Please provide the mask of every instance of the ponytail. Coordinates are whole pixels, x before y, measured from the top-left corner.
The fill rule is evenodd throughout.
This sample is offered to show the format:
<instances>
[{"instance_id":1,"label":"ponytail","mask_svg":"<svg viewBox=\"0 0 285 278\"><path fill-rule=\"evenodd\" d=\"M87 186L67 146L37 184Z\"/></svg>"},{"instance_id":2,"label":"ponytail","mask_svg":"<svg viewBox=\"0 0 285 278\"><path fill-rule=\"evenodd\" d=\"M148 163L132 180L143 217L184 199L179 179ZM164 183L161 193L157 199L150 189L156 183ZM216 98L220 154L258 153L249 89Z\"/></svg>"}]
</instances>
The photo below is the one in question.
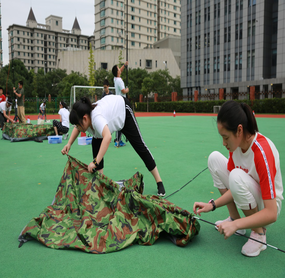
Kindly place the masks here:
<instances>
[{"instance_id":1,"label":"ponytail","mask_svg":"<svg viewBox=\"0 0 285 278\"><path fill-rule=\"evenodd\" d=\"M69 109L68 108L67 104L63 101L61 99L60 104L61 106L62 104L63 108Z\"/></svg>"},{"instance_id":2,"label":"ponytail","mask_svg":"<svg viewBox=\"0 0 285 278\"><path fill-rule=\"evenodd\" d=\"M258 128L256 120L253 113L251 109L247 104L243 103L239 103L235 101L231 100L224 103L221 108L218 114L217 118L217 122L221 123L227 130L232 131L235 135L239 124L241 124L243 127L244 132L253 135L257 132L258 132Z\"/></svg>"},{"instance_id":3,"label":"ponytail","mask_svg":"<svg viewBox=\"0 0 285 278\"><path fill-rule=\"evenodd\" d=\"M91 116L91 113L95 106L91 104L91 102L89 98L87 97L82 97L80 100L73 104L72 109L70 113L69 120L70 118L70 123L74 125L82 125L83 117L85 115Z\"/></svg>"},{"instance_id":4,"label":"ponytail","mask_svg":"<svg viewBox=\"0 0 285 278\"><path fill-rule=\"evenodd\" d=\"M252 110L249 105L246 104L246 103L242 103L240 104L243 110L246 115L247 119L247 129L248 133L252 134L253 136L257 131L258 133L258 128L256 120Z\"/></svg>"}]
</instances>

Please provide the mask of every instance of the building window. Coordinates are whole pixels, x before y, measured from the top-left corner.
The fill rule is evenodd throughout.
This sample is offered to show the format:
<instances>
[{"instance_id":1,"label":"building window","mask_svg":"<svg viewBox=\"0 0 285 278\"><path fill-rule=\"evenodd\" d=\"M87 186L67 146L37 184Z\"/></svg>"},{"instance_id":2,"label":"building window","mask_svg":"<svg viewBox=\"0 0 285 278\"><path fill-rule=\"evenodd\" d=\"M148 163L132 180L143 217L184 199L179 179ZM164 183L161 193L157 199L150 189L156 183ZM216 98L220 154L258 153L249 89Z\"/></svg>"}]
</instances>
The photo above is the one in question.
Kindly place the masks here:
<instances>
[{"instance_id":1,"label":"building window","mask_svg":"<svg viewBox=\"0 0 285 278\"><path fill-rule=\"evenodd\" d=\"M242 52L240 52L239 55L239 69L242 69Z\"/></svg>"},{"instance_id":2,"label":"building window","mask_svg":"<svg viewBox=\"0 0 285 278\"><path fill-rule=\"evenodd\" d=\"M101 69L103 69L107 70L107 63L101 63Z\"/></svg>"},{"instance_id":3,"label":"building window","mask_svg":"<svg viewBox=\"0 0 285 278\"><path fill-rule=\"evenodd\" d=\"M236 24L235 36L235 40L238 40L238 36L239 30L238 24Z\"/></svg>"},{"instance_id":4,"label":"building window","mask_svg":"<svg viewBox=\"0 0 285 278\"><path fill-rule=\"evenodd\" d=\"M228 71L230 71L230 62L231 58L229 53L228 58Z\"/></svg>"},{"instance_id":5,"label":"building window","mask_svg":"<svg viewBox=\"0 0 285 278\"><path fill-rule=\"evenodd\" d=\"M218 55L217 60L217 72L221 71L220 70L220 58Z\"/></svg>"},{"instance_id":6,"label":"building window","mask_svg":"<svg viewBox=\"0 0 285 278\"><path fill-rule=\"evenodd\" d=\"M227 69L227 55L224 55L224 71L228 70Z\"/></svg>"},{"instance_id":7,"label":"building window","mask_svg":"<svg viewBox=\"0 0 285 278\"><path fill-rule=\"evenodd\" d=\"M253 20L252 25L252 36L255 36L255 20Z\"/></svg>"},{"instance_id":8,"label":"building window","mask_svg":"<svg viewBox=\"0 0 285 278\"><path fill-rule=\"evenodd\" d=\"M231 27L228 27L228 42L232 41L231 40Z\"/></svg>"},{"instance_id":9,"label":"building window","mask_svg":"<svg viewBox=\"0 0 285 278\"><path fill-rule=\"evenodd\" d=\"M146 60L146 66L145 67L149 69L153 68L152 67L152 60Z\"/></svg>"},{"instance_id":10,"label":"building window","mask_svg":"<svg viewBox=\"0 0 285 278\"><path fill-rule=\"evenodd\" d=\"M255 50L252 50L252 56L251 63L251 67L254 68L255 66Z\"/></svg>"}]
</instances>

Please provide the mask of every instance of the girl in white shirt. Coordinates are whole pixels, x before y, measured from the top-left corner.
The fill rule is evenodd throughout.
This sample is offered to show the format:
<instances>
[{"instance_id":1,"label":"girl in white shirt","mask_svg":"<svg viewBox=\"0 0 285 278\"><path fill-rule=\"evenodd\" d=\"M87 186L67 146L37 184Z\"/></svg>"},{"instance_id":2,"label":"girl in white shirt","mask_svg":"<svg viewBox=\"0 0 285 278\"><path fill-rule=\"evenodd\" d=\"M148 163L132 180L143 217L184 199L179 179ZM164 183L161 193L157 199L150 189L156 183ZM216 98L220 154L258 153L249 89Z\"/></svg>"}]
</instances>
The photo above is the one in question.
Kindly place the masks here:
<instances>
[{"instance_id":1,"label":"girl in white shirt","mask_svg":"<svg viewBox=\"0 0 285 278\"><path fill-rule=\"evenodd\" d=\"M112 95L103 98L92 105L89 99L85 97L74 104L70 116L70 123L77 126L74 128L67 144L62 150L62 154L68 154L71 146L76 139L80 132L85 132L87 131L93 135L92 144L93 160L88 167L88 171L91 172L95 169L103 174L104 162L103 158L108 148L112 138L112 133L121 130L145 164L154 177L157 183L158 193L159 196L164 196L165 192L164 187L154 160L152 155L143 140L139 128L128 99L116 95Z\"/></svg>"},{"instance_id":2,"label":"girl in white shirt","mask_svg":"<svg viewBox=\"0 0 285 278\"><path fill-rule=\"evenodd\" d=\"M65 134L67 139L69 128L69 117L70 113L66 104L64 101L60 101L59 107L60 109L58 113L60 116L60 121L54 120L53 121L53 125L56 135L63 134Z\"/></svg>"},{"instance_id":3,"label":"girl in white shirt","mask_svg":"<svg viewBox=\"0 0 285 278\"><path fill-rule=\"evenodd\" d=\"M229 157L228 159L220 153L216 151L210 154L208 161L208 167L213 179L214 185L220 192L222 196L215 200L210 200L209 203L195 202L193 208L194 213L199 215L203 212L209 212L226 205L230 215L227 219L218 221L215 223L218 230L226 239L235 233L245 234L247 229L251 229L250 237L260 241L266 243L266 227L277 220L281 210L281 202L283 199L283 187L280 167L279 154L274 144L267 138L258 132L257 124L253 113L250 107L246 104L233 101L229 101L224 103L219 112L217 118L217 124L218 130L223 139L223 144L229 152ZM243 255L252 257L259 255L261 251L265 250L267 246L249 239L243 247L241 251ZM241 209L246 217L241 218L237 209Z\"/></svg>"}]
</instances>

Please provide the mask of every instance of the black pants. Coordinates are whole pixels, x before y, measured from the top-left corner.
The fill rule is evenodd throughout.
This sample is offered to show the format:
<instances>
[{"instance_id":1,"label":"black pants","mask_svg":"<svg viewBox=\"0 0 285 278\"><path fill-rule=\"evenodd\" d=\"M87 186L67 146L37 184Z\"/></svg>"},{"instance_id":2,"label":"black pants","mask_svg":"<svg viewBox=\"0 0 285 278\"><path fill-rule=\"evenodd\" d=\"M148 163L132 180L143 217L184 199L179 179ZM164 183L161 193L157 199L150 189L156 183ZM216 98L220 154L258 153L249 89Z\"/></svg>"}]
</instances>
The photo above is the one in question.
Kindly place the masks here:
<instances>
[{"instance_id":1,"label":"black pants","mask_svg":"<svg viewBox=\"0 0 285 278\"><path fill-rule=\"evenodd\" d=\"M116 134L116 141L119 142L121 141L121 137L122 131L117 131Z\"/></svg>"},{"instance_id":2,"label":"black pants","mask_svg":"<svg viewBox=\"0 0 285 278\"><path fill-rule=\"evenodd\" d=\"M55 127L56 125L58 132L59 135L61 133L64 134L68 133L69 129L68 127L62 125L62 123L56 120L53 120L53 127Z\"/></svg>"},{"instance_id":3,"label":"black pants","mask_svg":"<svg viewBox=\"0 0 285 278\"><path fill-rule=\"evenodd\" d=\"M124 98L126 106L126 117L124 126L121 131L126 137L134 149L144 162L148 170L151 171L156 167L156 164L153 157L151 153L144 142L137 122L129 103L128 99ZM92 138L92 144L93 158L97 157L101 144L103 138ZM104 163L103 158L96 169L99 170L104 168Z\"/></svg>"},{"instance_id":4,"label":"black pants","mask_svg":"<svg viewBox=\"0 0 285 278\"><path fill-rule=\"evenodd\" d=\"M7 122L7 118L5 118L3 113L1 111L0 114L0 126L2 130L4 126L4 123Z\"/></svg>"}]
</instances>

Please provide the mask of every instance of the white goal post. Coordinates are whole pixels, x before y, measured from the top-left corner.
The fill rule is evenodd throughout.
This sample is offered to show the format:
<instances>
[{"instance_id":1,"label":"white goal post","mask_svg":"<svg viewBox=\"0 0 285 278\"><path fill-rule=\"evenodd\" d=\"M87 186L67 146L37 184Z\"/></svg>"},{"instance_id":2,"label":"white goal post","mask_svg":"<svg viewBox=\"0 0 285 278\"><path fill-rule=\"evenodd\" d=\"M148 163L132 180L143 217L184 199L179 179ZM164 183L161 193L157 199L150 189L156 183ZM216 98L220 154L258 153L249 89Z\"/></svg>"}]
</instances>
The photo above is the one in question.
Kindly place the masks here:
<instances>
[{"instance_id":1,"label":"white goal post","mask_svg":"<svg viewBox=\"0 0 285 278\"><path fill-rule=\"evenodd\" d=\"M69 110L71 110L73 104L77 101L82 97L84 96L89 97L92 103L96 101L97 100L101 99L102 94L104 89L103 86L85 86L75 85L71 87L70 97L70 101ZM109 87L109 91L110 89L115 95L115 88L113 87Z\"/></svg>"}]
</instances>

